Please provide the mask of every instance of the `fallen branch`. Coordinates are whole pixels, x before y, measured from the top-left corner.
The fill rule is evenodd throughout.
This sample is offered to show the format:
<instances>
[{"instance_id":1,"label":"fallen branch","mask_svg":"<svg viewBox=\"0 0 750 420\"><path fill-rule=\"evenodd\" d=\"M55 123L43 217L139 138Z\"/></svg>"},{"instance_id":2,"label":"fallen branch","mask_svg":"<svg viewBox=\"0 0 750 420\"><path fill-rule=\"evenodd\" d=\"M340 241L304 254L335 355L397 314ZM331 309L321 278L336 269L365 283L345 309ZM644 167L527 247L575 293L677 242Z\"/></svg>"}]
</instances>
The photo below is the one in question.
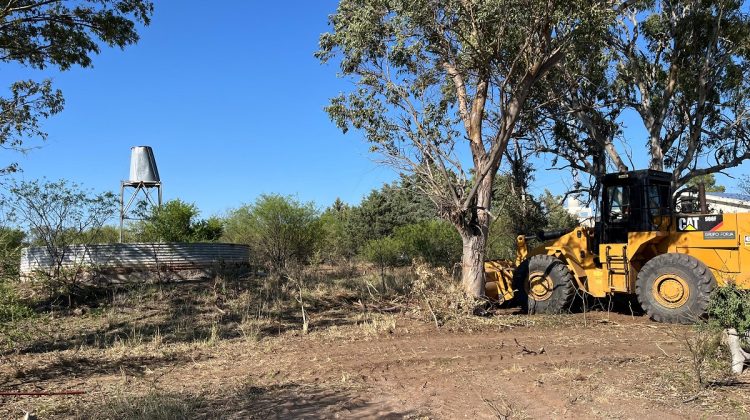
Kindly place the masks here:
<instances>
[{"instance_id":1,"label":"fallen branch","mask_svg":"<svg viewBox=\"0 0 750 420\"><path fill-rule=\"evenodd\" d=\"M663 348L660 347L658 343L655 343L656 347L667 357L670 357Z\"/></svg>"},{"instance_id":2,"label":"fallen branch","mask_svg":"<svg viewBox=\"0 0 750 420\"><path fill-rule=\"evenodd\" d=\"M427 296L423 291L422 294L424 298L436 326L439 330L440 326L438 320L431 304Z\"/></svg>"},{"instance_id":3,"label":"fallen branch","mask_svg":"<svg viewBox=\"0 0 750 420\"><path fill-rule=\"evenodd\" d=\"M85 391L73 390L68 391L32 391L28 392L18 391L0 391L0 396L48 396L71 395L81 395L85 394Z\"/></svg>"},{"instance_id":4,"label":"fallen branch","mask_svg":"<svg viewBox=\"0 0 750 420\"><path fill-rule=\"evenodd\" d=\"M526 346L521 344L514 337L515 344L519 347L521 347L521 350L522 354L540 355L545 353L545 351L544 347L541 347L539 351L529 350Z\"/></svg>"}]
</instances>

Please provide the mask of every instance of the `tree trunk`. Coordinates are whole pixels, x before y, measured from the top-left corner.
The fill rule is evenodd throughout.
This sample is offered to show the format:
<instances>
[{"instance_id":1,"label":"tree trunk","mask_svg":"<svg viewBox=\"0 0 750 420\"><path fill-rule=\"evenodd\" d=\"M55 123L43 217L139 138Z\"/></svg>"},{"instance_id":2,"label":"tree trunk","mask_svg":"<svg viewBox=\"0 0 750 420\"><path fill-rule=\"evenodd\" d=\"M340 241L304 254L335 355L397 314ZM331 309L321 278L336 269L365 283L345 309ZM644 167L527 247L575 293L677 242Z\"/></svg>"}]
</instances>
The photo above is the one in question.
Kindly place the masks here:
<instances>
[{"instance_id":1,"label":"tree trunk","mask_svg":"<svg viewBox=\"0 0 750 420\"><path fill-rule=\"evenodd\" d=\"M463 242L462 265L462 284L467 295L477 298L485 297L485 279L484 264L490 221L490 214L491 196L494 173L488 173L481 182L477 191L476 202L475 206L466 210L466 217L463 225L458 227Z\"/></svg>"},{"instance_id":2,"label":"tree trunk","mask_svg":"<svg viewBox=\"0 0 750 420\"><path fill-rule=\"evenodd\" d=\"M664 169L664 158L663 153L661 147L661 138L658 132L651 135L649 140L650 148L650 158L649 169L661 171L665 170Z\"/></svg>"},{"instance_id":3,"label":"tree trunk","mask_svg":"<svg viewBox=\"0 0 750 420\"><path fill-rule=\"evenodd\" d=\"M737 331L733 328L729 328L724 331L724 340L730 351L731 357L731 371L735 374L742 374L745 365L750 357L750 355L743 350L741 346L741 338Z\"/></svg>"},{"instance_id":4,"label":"tree trunk","mask_svg":"<svg viewBox=\"0 0 750 420\"><path fill-rule=\"evenodd\" d=\"M485 296L485 283L484 262L487 238L485 233L476 235L469 234L467 235L462 235L463 244L462 265L462 284L467 295L478 298Z\"/></svg>"}]
</instances>

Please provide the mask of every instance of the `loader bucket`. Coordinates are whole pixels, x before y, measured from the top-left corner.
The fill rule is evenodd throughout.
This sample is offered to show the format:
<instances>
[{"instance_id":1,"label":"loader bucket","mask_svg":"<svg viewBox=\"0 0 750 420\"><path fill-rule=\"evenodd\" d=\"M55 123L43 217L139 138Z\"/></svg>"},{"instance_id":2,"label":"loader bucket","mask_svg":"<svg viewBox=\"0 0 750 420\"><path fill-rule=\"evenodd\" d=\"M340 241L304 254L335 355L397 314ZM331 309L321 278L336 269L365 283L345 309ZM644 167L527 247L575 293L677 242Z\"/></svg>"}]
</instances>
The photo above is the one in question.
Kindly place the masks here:
<instances>
[{"instance_id":1,"label":"loader bucket","mask_svg":"<svg viewBox=\"0 0 750 420\"><path fill-rule=\"evenodd\" d=\"M486 296L491 300L501 303L507 302L512 300L514 296L513 283L513 278L514 264L506 260L495 260L493 261L486 261L484 266L486 275L485 292Z\"/></svg>"}]
</instances>

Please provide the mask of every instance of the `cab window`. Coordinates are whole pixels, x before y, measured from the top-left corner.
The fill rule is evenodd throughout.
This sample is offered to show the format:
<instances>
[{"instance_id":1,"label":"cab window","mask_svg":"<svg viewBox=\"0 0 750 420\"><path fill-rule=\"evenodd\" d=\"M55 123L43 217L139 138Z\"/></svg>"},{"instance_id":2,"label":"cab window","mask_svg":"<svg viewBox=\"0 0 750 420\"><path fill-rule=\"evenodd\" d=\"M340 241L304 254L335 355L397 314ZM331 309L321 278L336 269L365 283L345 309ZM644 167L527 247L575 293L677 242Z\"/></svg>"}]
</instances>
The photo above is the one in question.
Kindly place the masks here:
<instances>
[{"instance_id":1,"label":"cab window","mask_svg":"<svg viewBox=\"0 0 750 420\"><path fill-rule=\"evenodd\" d=\"M607 193L609 200L608 206L609 208L609 213L608 217L610 222L622 222L628 219L630 212L630 205L629 188L626 186L611 186L607 188Z\"/></svg>"},{"instance_id":2,"label":"cab window","mask_svg":"<svg viewBox=\"0 0 750 420\"><path fill-rule=\"evenodd\" d=\"M661 185L650 185L647 190L647 202L650 215L653 217L669 214L669 200L668 187Z\"/></svg>"}]
</instances>

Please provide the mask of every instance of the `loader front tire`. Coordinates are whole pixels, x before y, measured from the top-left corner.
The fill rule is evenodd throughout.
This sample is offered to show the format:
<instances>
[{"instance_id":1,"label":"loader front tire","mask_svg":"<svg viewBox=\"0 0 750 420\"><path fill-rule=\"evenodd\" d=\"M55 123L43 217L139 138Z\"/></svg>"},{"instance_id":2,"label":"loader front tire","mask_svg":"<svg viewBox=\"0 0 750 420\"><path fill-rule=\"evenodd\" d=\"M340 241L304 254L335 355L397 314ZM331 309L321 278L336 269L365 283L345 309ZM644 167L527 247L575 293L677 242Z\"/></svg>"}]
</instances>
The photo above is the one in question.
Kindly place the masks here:
<instances>
[{"instance_id":1,"label":"loader front tire","mask_svg":"<svg viewBox=\"0 0 750 420\"><path fill-rule=\"evenodd\" d=\"M712 273L701 261L687 254L673 253L668 253L654 257L645 264L638 274L636 284L636 295L642 307L652 320L659 322L688 324L693 323L704 316L709 303L710 293L716 287L716 282Z\"/></svg>"},{"instance_id":2,"label":"loader front tire","mask_svg":"<svg viewBox=\"0 0 750 420\"><path fill-rule=\"evenodd\" d=\"M575 288L573 273L562 260L550 255L535 255L525 260L514 272L514 278L515 288L521 293L522 307L530 314L557 314L570 309L575 293Z\"/></svg>"}]
</instances>

